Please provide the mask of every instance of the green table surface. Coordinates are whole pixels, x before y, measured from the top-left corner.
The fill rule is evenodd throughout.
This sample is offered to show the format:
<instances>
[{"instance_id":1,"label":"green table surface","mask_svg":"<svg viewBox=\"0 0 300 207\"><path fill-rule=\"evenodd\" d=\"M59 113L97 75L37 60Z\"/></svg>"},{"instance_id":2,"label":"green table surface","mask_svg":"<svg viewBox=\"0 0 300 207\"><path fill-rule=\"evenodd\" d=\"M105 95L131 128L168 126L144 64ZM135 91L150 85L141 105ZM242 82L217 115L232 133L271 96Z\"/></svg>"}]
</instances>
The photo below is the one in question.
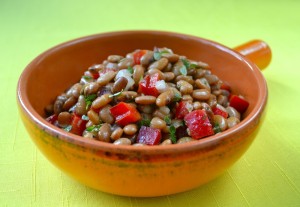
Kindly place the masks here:
<instances>
[{"instance_id":1,"label":"green table surface","mask_svg":"<svg viewBox=\"0 0 300 207\"><path fill-rule=\"evenodd\" d=\"M236 0L205 1L197 0L176 1L172 0L132 0L128 1L114 0L93 0L79 1L69 0L65 1L57 0L46 1L40 0L0 0L0 206L110 206L117 207L156 206L177 207L188 206L300 206L300 92L299 88L300 70L300 0L254 0L250 1ZM252 39L263 39L272 47L273 57L271 64L263 73L268 83L269 93L268 107L263 125L255 141L241 159L221 176L209 183L191 191L174 195L152 198L136 198L116 196L91 189L71 179L51 164L34 145L20 120L16 103L16 87L19 76L25 67L32 59L45 50L64 41L87 35L111 31L141 29L165 30L190 34L214 40L228 46L233 47Z\"/></svg>"}]
</instances>

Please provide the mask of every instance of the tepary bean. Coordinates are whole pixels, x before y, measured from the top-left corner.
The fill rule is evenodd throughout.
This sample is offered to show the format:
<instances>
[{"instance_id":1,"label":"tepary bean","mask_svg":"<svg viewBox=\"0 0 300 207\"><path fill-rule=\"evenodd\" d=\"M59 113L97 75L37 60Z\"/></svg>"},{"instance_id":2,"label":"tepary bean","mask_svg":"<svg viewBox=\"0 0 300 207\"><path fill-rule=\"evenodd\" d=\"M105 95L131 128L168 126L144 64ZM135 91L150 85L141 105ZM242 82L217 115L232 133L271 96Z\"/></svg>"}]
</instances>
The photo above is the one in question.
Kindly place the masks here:
<instances>
[{"instance_id":1,"label":"tepary bean","mask_svg":"<svg viewBox=\"0 0 300 207\"><path fill-rule=\"evenodd\" d=\"M149 69L155 69L162 70L167 66L169 62L167 58L162 58L152 63L149 67Z\"/></svg>"},{"instance_id":2,"label":"tepary bean","mask_svg":"<svg viewBox=\"0 0 300 207\"><path fill-rule=\"evenodd\" d=\"M139 96L135 98L135 101L137 104L148 105L152 104L156 102L156 98L155 96L151 96L145 95L147 96Z\"/></svg>"},{"instance_id":3,"label":"tepary bean","mask_svg":"<svg viewBox=\"0 0 300 207\"><path fill-rule=\"evenodd\" d=\"M238 125L243 116L238 111L231 102L232 95L241 95L232 93L228 83L220 79L211 69L208 63L198 60L192 60L185 56L174 53L171 49L164 47L160 48L156 47L152 50L146 49L138 49L126 54L112 54L100 63L93 63L71 87L63 92L49 105L45 106L46 119L51 123L61 128L73 127L77 130L70 130L71 134L75 132L87 139L111 143L115 145L132 145L142 147L153 144L165 146L163 145L183 144L218 133L224 133L227 129ZM201 137L197 137L197 131L201 131ZM194 113L201 117L191 117ZM205 133L210 126L209 135Z\"/></svg>"},{"instance_id":4,"label":"tepary bean","mask_svg":"<svg viewBox=\"0 0 300 207\"><path fill-rule=\"evenodd\" d=\"M105 94L97 98L93 101L92 106L93 108L98 109L105 106L106 105L112 101L112 97L108 94Z\"/></svg>"},{"instance_id":5,"label":"tepary bean","mask_svg":"<svg viewBox=\"0 0 300 207\"><path fill-rule=\"evenodd\" d=\"M112 93L116 93L121 91L124 90L124 89L126 86L128 82L128 79L124 77L121 77L117 79L113 85L113 86L111 90L112 90Z\"/></svg>"}]
</instances>

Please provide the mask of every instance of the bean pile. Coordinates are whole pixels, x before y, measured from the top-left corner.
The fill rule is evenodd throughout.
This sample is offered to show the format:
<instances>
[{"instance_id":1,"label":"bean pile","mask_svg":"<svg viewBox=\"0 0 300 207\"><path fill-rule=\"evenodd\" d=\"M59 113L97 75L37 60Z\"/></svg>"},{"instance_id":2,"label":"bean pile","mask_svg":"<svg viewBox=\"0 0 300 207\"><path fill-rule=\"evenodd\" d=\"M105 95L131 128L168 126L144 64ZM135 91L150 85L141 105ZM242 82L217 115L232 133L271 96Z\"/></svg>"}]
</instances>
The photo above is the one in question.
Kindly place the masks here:
<instances>
[{"instance_id":1,"label":"bean pile","mask_svg":"<svg viewBox=\"0 0 300 207\"><path fill-rule=\"evenodd\" d=\"M175 54L168 48L154 48L154 50L135 50L124 57L119 55L111 55L100 64L93 65L86 70L80 80L56 98L55 102L45 107L45 111L47 116L46 120L58 127L75 134L88 138L119 145L159 145L178 144L192 141L219 133L238 124L241 119L241 115L247 108L249 104L243 97L232 94L230 86L211 73L210 67L207 63L191 60L186 57Z\"/></svg>"}]
</instances>

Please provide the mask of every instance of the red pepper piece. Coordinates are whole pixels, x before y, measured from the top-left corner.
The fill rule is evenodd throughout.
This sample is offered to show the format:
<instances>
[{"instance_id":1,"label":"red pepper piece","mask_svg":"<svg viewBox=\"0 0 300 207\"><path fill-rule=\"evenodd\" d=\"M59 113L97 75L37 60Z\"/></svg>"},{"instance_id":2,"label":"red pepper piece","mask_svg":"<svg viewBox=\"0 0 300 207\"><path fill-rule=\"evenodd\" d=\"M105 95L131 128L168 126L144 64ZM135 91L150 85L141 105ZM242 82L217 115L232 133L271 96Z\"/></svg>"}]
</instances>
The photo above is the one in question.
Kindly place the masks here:
<instances>
[{"instance_id":1,"label":"red pepper piece","mask_svg":"<svg viewBox=\"0 0 300 207\"><path fill-rule=\"evenodd\" d=\"M47 121L52 124L54 125L58 118L58 115L54 114L46 118L46 122Z\"/></svg>"},{"instance_id":2,"label":"red pepper piece","mask_svg":"<svg viewBox=\"0 0 300 207\"><path fill-rule=\"evenodd\" d=\"M203 110L196 110L191 112L184 117L184 120L188 128L190 133L189 133L191 137L195 139L199 139L204 137L209 136L214 134L213 127L209 120L207 115L205 111Z\"/></svg>"},{"instance_id":3,"label":"red pepper piece","mask_svg":"<svg viewBox=\"0 0 300 207\"><path fill-rule=\"evenodd\" d=\"M142 56L146 54L147 50L140 50L138 51L133 54L134 63L135 65L139 65L142 63L140 61Z\"/></svg>"},{"instance_id":4,"label":"red pepper piece","mask_svg":"<svg viewBox=\"0 0 300 207\"><path fill-rule=\"evenodd\" d=\"M220 115L224 117L225 118L229 117L228 116L228 114L225 109L221 109L224 107L220 107L218 104L217 106L212 108L212 113L213 111L214 115Z\"/></svg>"},{"instance_id":5,"label":"red pepper piece","mask_svg":"<svg viewBox=\"0 0 300 207\"><path fill-rule=\"evenodd\" d=\"M72 128L71 128L70 132L77 135L82 135L83 132L86 128L86 123L89 121L85 120L84 120L79 116L75 114L74 114L72 118L71 124Z\"/></svg>"},{"instance_id":6,"label":"red pepper piece","mask_svg":"<svg viewBox=\"0 0 300 207\"><path fill-rule=\"evenodd\" d=\"M142 126L139 131L139 133L137 139L138 144L139 143L143 143L149 145L156 145L160 143L161 137L161 131L158 129L153 128L144 126Z\"/></svg>"},{"instance_id":7,"label":"red pepper piece","mask_svg":"<svg viewBox=\"0 0 300 207\"><path fill-rule=\"evenodd\" d=\"M191 110L192 112L193 107L189 102L181 101L180 101L177 106L176 109L175 117L178 119L183 119Z\"/></svg>"},{"instance_id":8,"label":"red pepper piece","mask_svg":"<svg viewBox=\"0 0 300 207\"><path fill-rule=\"evenodd\" d=\"M141 118L141 116L137 109L133 107L133 106L129 104L124 102L121 102L111 108L110 110L111 114L115 117L116 123L122 126L139 121Z\"/></svg>"},{"instance_id":9,"label":"red pepper piece","mask_svg":"<svg viewBox=\"0 0 300 207\"><path fill-rule=\"evenodd\" d=\"M237 95L232 95L230 99L230 101L229 105L234 108L239 112L242 114L243 113L246 111L249 105L249 102L247 101L242 97Z\"/></svg>"},{"instance_id":10,"label":"red pepper piece","mask_svg":"<svg viewBox=\"0 0 300 207\"><path fill-rule=\"evenodd\" d=\"M93 78L95 80L99 78L99 72L97 71L93 72L87 71L83 74L86 76Z\"/></svg>"},{"instance_id":11,"label":"red pepper piece","mask_svg":"<svg viewBox=\"0 0 300 207\"><path fill-rule=\"evenodd\" d=\"M157 96L156 97L160 94L156 88L156 82L160 80L159 77L159 73L158 75L157 73L150 76L150 75L145 76L143 80L139 83L139 87L138 92L147 95Z\"/></svg>"}]
</instances>

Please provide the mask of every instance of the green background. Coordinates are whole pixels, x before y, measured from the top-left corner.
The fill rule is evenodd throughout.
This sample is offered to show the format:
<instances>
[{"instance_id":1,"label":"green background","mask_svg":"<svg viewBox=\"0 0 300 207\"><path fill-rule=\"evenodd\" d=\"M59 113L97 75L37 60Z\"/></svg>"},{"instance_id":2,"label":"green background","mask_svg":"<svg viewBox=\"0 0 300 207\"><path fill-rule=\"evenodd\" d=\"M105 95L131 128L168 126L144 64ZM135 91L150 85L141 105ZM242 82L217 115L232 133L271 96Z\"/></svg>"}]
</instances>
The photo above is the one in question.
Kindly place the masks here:
<instances>
[{"instance_id":1,"label":"green background","mask_svg":"<svg viewBox=\"0 0 300 207\"><path fill-rule=\"evenodd\" d=\"M300 206L300 127L299 109L300 95L299 91L300 63L299 49L300 45L300 1L296 0L254 0L250 1L234 0L207 1L193 0L178 1L170 0L137 0L123 1L119 0L69 1L53 0L49 1L33 0L0 0L0 150L0 206L94 206L117 207L156 206L177 207L188 206ZM190 34L214 40L228 46L233 47L255 38L266 40L272 49L273 58L269 67L263 73L269 86L269 99L266 117L257 138L243 157L224 174L212 182L191 191L174 195L154 198L135 198L115 196L93 190L78 183L62 173L45 159L31 141L20 120L16 104L16 85L21 72L32 59L45 50L59 43L79 37L102 32L133 29L145 29L164 30Z\"/></svg>"}]
</instances>

